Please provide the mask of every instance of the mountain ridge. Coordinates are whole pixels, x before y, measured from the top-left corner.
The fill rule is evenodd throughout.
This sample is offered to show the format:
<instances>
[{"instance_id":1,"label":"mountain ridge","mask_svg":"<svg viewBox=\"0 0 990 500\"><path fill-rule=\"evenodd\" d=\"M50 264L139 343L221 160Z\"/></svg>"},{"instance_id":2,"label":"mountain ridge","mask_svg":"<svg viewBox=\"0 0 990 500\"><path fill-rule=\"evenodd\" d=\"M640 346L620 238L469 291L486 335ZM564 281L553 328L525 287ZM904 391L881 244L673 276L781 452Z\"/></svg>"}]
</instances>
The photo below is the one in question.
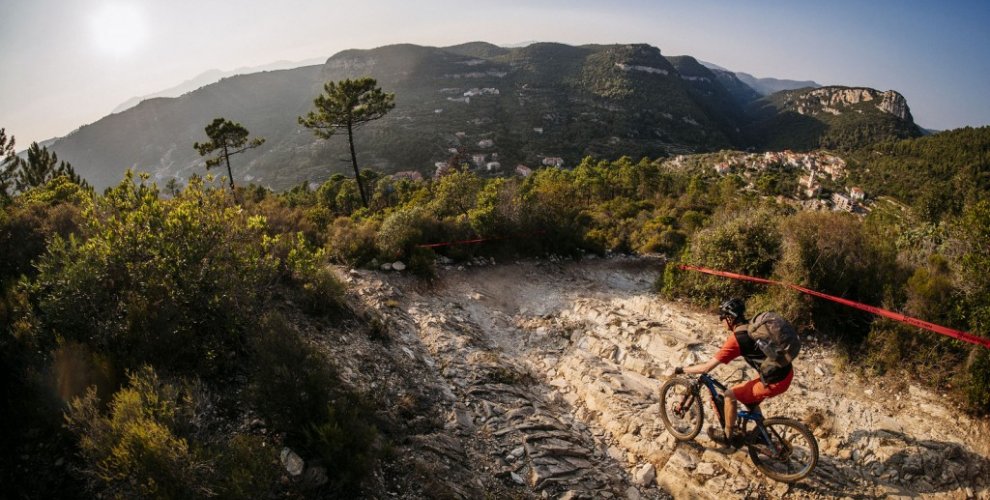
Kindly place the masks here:
<instances>
[{"instance_id":1,"label":"mountain ridge","mask_svg":"<svg viewBox=\"0 0 990 500\"><path fill-rule=\"evenodd\" d=\"M172 87L146 95L132 97L112 109L111 114L122 112L135 106L144 100L161 97L177 97L228 77L250 73L291 69L311 65L319 64L323 61L322 57L300 61L281 60L258 66L243 66L232 70L226 71L214 68L201 73Z\"/></svg>"},{"instance_id":2,"label":"mountain ridge","mask_svg":"<svg viewBox=\"0 0 990 500\"><path fill-rule=\"evenodd\" d=\"M267 138L266 146L242 155L234 168L236 180L284 189L306 181L320 181L335 173L346 173L345 143L337 139L319 140L295 121L308 111L326 81L365 76L374 76L385 91L396 93L396 108L382 120L368 125L355 138L361 166L387 172L412 169L427 174L456 155L470 156L475 167L495 175L519 164L538 166L548 161L574 165L583 157L658 156L723 149L774 146L788 141L767 141L762 134L776 132L771 117L791 110L764 100L732 73L713 71L690 56L665 56L660 49L647 44L579 45L543 42L516 48L499 47L483 41L443 47L398 44L369 49L348 49L335 54L319 65L228 77L174 98L154 98L85 126L57 141L51 146L97 188L115 184L127 167L147 171L158 181L204 173L202 160L193 152L192 143L203 139L202 127L218 115L242 123L253 135ZM784 147L816 147L815 141L805 137ZM825 133L830 125L822 122L818 132Z\"/></svg>"}]
</instances>

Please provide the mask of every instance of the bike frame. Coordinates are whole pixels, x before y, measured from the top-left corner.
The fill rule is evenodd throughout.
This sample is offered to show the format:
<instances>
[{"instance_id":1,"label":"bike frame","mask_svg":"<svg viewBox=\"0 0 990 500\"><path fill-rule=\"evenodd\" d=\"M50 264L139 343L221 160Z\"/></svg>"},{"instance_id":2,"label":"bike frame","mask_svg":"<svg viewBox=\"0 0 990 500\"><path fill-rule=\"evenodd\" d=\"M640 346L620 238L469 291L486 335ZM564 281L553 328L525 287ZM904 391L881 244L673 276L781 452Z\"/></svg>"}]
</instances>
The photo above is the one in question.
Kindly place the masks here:
<instances>
[{"instance_id":1,"label":"bike frame","mask_svg":"<svg viewBox=\"0 0 990 500\"><path fill-rule=\"evenodd\" d=\"M762 412L757 409L748 408L746 409L738 409L737 414L737 427L745 433L748 421L753 423L759 435L768 445L774 454L780 453L780 451L768 434L766 428L763 424L764 418ZM698 382L704 385L708 390L719 422L723 429L725 428L724 405L724 397L721 393L728 389L723 384L716 380L706 373L702 373L698 378Z\"/></svg>"}]
</instances>

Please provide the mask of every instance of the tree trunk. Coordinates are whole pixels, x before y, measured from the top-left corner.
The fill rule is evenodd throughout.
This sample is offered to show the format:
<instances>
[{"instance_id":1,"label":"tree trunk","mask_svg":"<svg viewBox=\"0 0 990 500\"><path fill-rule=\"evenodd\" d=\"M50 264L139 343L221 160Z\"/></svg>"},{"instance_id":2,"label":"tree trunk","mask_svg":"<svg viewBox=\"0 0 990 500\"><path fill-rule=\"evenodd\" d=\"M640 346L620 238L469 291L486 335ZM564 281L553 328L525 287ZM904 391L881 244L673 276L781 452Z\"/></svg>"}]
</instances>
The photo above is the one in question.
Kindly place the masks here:
<instances>
[{"instance_id":1,"label":"tree trunk","mask_svg":"<svg viewBox=\"0 0 990 500\"><path fill-rule=\"evenodd\" d=\"M366 194L361 180L357 162L353 139L352 124L349 120L347 126L348 137L351 157L353 170L354 170L355 178L363 204L366 209L369 206Z\"/></svg>"},{"instance_id":2,"label":"tree trunk","mask_svg":"<svg viewBox=\"0 0 990 500\"><path fill-rule=\"evenodd\" d=\"M226 143L224 146L224 157L226 162L226 166L228 171L228 176L230 187L233 194L235 192L235 188L232 173L231 165L230 165L228 149Z\"/></svg>"}]
</instances>

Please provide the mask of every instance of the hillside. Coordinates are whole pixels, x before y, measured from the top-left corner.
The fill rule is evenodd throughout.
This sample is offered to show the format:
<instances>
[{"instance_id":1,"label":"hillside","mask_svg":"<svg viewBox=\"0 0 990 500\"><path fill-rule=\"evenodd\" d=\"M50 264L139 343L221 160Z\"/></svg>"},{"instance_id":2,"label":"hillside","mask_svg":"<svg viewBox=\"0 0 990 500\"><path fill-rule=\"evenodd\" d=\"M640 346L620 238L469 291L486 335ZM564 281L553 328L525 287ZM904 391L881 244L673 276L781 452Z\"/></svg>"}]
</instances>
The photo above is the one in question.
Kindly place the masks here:
<instances>
[{"instance_id":1,"label":"hillside","mask_svg":"<svg viewBox=\"0 0 990 500\"><path fill-rule=\"evenodd\" d=\"M52 148L98 189L113 184L128 167L150 172L158 182L204 173L204 165L191 146L204 138L203 127L218 115L243 124L255 136L267 138L264 146L236 158L235 179L284 190L305 181L319 182L348 169L346 139L318 140L295 119L309 111L324 82L362 76L374 76L385 91L396 94L396 107L388 116L361 129L355 141L361 166L384 172L415 170L428 175L456 154L492 174L512 169L519 163L538 168L545 161L574 165L584 157L614 158L625 155L637 158L755 146L800 149L846 141L850 133L857 145L866 137L903 137L911 134L910 116L890 125L887 115L870 113L833 127L823 139L814 123L793 134L791 109L782 104L794 93L769 98L754 108L756 92L730 73L709 70L690 56L665 58L657 48L646 45L601 45L573 46L545 42L510 49L479 42L441 48L405 44L339 52L322 65L233 76L175 98L155 98L81 128L54 143ZM752 111L762 120L754 129ZM890 133L873 133L878 127Z\"/></svg>"},{"instance_id":2,"label":"hillside","mask_svg":"<svg viewBox=\"0 0 990 500\"><path fill-rule=\"evenodd\" d=\"M990 127L971 128L967 127L917 138L876 144L858 151L853 156L853 177L867 189L879 194L892 196L914 207L925 220L937 221L945 214L958 214L964 206L990 197Z\"/></svg>"},{"instance_id":3,"label":"hillside","mask_svg":"<svg viewBox=\"0 0 990 500\"><path fill-rule=\"evenodd\" d=\"M634 252L791 283L982 335L989 321L990 205L985 198L967 199L961 213L918 227L905 207L882 198L865 214L800 207L764 179L814 168L830 171L829 189L844 189L845 161L832 154L722 152L664 160L583 161L574 168L543 168L524 178L483 178L467 170L424 181L369 173L370 207L361 207L353 180L339 175L314 190L303 185L282 194L245 186L233 194L220 182L197 179L178 192L164 192L132 176L99 195L61 176L10 197L0 211L0 328L0 389L10 432L0 435L2 481L13 497L237 497L668 498L891 496L972 497L987 494L990 350L777 288L689 273L655 259L616 256ZM703 435L690 444L676 445L657 422L656 391L672 367L708 358L722 335L709 306L728 296L745 297L750 310L778 310L801 331L804 346L789 393L764 405L766 412L801 419L814 429L821 446L820 462L812 475L790 488L756 473L744 454L719 450ZM958 136L958 165L983 156L971 130ZM729 383L750 375L737 363L714 374ZM918 156L933 136L893 148Z\"/></svg>"},{"instance_id":4,"label":"hillside","mask_svg":"<svg viewBox=\"0 0 990 500\"><path fill-rule=\"evenodd\" d=\"M852 149L879 142L921 136L921 129L914 123L906 100L896 91L881 92L873 89L832 86L814 89L810 88L778 92L753 103L749 111L755 122L751 130L753 140L768 149L794 149L805 150L817 148Z\"/></svg>"}]
</instances>

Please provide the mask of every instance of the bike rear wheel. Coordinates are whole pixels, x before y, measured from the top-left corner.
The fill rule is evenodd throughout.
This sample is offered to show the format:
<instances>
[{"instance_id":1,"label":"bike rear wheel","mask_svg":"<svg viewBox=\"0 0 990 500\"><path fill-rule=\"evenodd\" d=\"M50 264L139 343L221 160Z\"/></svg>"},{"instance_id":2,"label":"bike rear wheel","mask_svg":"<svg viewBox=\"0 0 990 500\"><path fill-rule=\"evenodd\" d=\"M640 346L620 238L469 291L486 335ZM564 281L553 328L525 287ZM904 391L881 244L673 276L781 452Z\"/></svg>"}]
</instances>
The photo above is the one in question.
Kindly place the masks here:
<instances>
[{"instance_id":1,"label":"bike rear wheel","mask_svg":"<svg viewBox=\"0 0 990 500\"><path fill-rule=\"evenodd\" d=\"M774 417L764 420L763 425L767 437L760 435L759 428L755 429L748 445L748 452L757 469L767 476L777 481L791 483L807 477L816 466L819 456L817 441L809 429L799 421L783 417Z\"/></svg>"},{"instance_id":2,"label":"bike rear wheel","mask_svg":"<svg viewBox=\"0 0 990 500\"><path fill-rule=\"evenodd\" d=\"M696 385L690 380L683 378L671 378L660 388L660 399L661 407L660 416L667 431L676 439L680 441L691 440L699 434L703 423L703 412L701 400Z\"/></svg>"}]
</instances>

